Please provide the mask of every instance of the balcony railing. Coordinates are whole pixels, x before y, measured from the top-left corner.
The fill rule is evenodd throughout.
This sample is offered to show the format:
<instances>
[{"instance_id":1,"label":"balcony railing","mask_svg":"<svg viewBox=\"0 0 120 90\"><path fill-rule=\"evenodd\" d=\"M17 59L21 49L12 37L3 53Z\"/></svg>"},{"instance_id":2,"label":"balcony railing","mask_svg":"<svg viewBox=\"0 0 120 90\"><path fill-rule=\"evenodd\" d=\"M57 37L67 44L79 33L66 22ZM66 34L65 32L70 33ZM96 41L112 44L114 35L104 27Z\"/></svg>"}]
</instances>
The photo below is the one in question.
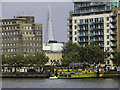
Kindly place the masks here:
<instances>
[{"instance_id":1,"label":"balcony railing","mask_svg":"<svg viewBox=\"0 0 120 90\"><path fill-rule=\"evenodd\" d=\"M90 31L94 30L94 28L89 28Z\"/></svg>"},{"instance_id":2,"label":"balcony railing","mask_svg":"<svg viewBox=\"0 0 120 90\"><path fill-rule=\"evenodd\" d=\"M97 27L93 29L98 30L104 29L104 27L98 27L100 28Z\"/></svg>"},{"instance_id":3,"label":"balcony railing","mask_svg":"<svg viewBox=\"0 0 120 90\"><path fill-rule=\"evenodd\" d=\"M79 43L83 43L88 42L88 40L79 40Z\"/></svg>"},{"instance_id":4,"label":"balcony railing","mask_svg":"<svg viewBox=\"0 0 120 90\"><path fill-rule=\"evenodd\" d=\"M116 48L114 51L114 49L109 52L113 53L117 52Z\"/></svg>"},{"instance_id":5,"label":"balcony railing","mask_svg":"<svg viewBox=\"0 0 120 90\"><path fill-rule=\"evenodd\" d=\"M118 40L116 38L112 38L110 39L112 42L116 42Z\"/></svg>"},{"instance_id":6,"label":"balcony railing","mask_svg":"<svg viewBox=\"0 0 120 90\"><path fill-rule=\"evenodd\" d=\"M99 36L104 35L104 33L94 33L94 36Z\"/></svg>"},{"instance_id":7,"label":"balcony railing","mask_svg":"<svg viewBox=\"0 0 120 90\"><path fill-rule=\"evenodd\" d=\"M113 48L116 48L118 46L115 44L109 45Z\"/></svg>"},{"instance_id":8,"label":"balcony railing","mask_svg":"<svg viewBox=\"0 0 120 90\"><path fill-rule=\"evenodd\" d=\"M118 33L114 32L110 34L113 36L116 36L117 34Z\"/></svg>"},{"instance_id":9,"label":"balcony railing","mask_svg":"<svg viewBox=\"0 0 120 90\"><path fill-rule=\"evenodd\" d=\"M87 34L83 34L85 35L79 35L79 37L85 37L89 35Z\"/></svg>"},{"instance_id":10,"label":"balcony railing","mask_svg":"<svg viewBox=\"0 0 120 90\"><path fill-rule=\"evenodd\" d=\"M116 17L118 15L114 14L110 14L110 17Z\"/></svg>"},{"instance_id":11,"label":"balcony railing","mask_svg":"<svg viewBox=\"0 0 120 90\"><path fill-rule=\"evenodd\" d=\"M88 25L88 23L78 23L78 25Z\"/></svg>"},{"instance_id":12,"label":"balcony railing","mask_svg":"<svg viewBox=\"0 0 120 90\"><path fill-rule=\"evenodd\" d=\"M109 22L111 23L116 23L117 21L118 20L114 19Z\"/></svg>"},{"instance_id":13,"label":"balcony railing","mask_svg":"<svg viewBox=\"0 0 120 90\"><path fill-rule=\"evenodd\" d=\"M99 4L95 3L97 4L90 4L77 7L75 7L75 9L84 8L84 7L88 7L101 6L105 6L107 4L103 3L97 3Z\"/></svg>"},{"instance_id":14,"label":"balcony railing","mask_svg":"<svg viewBox=\"0 0 120 90\"><path fill-rule=\"evenodd\" d=\"M117 29L117 26L114 26L112 27L109 28L113 30Z\"/></svg>"},{"instance_id":15,"label":"balcony railing","mask_svg":"<svg viewBox=\"0 0 120 90\"><path fill-rule=\"evenodd\" d=\"M103 43L104 39L97 39L93 41L101 42L102 41Z\"/></svg>"}]
</instances>

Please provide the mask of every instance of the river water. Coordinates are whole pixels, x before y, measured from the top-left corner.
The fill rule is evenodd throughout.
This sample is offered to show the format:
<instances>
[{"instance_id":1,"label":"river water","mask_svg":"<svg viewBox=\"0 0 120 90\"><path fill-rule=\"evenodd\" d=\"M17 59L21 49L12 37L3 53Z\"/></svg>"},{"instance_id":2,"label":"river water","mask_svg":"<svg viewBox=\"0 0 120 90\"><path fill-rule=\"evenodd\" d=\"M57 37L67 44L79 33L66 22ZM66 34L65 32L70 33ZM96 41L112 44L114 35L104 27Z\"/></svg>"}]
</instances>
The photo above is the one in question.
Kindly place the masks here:
<instances>
[{"instance_id":1,"label":"river water","mask_svg":"<svg viewBox=\"0 0 120 90\"><path fill-rule=\"evenodd\" d=\"M118 81L118 79L107 78L101 79L93 78L95 79L91 78L93 79L90 78L86 79L59 79L53 80L47 79L31 78L32 79L28 78L3 78L2 81L2 88L118 88L119 84L120 86L120 81Z\"/></svg>"}]
</instances>

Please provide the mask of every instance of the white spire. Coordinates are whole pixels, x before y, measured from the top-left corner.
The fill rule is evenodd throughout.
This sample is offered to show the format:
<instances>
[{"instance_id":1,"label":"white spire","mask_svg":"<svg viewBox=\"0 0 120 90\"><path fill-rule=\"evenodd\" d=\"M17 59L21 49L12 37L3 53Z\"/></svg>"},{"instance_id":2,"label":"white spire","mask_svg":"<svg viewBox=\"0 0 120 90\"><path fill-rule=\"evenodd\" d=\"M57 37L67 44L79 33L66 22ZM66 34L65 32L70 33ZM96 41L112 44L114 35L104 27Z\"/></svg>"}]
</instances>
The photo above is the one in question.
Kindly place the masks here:
<instances>
[{"instance_id":1,"label":"white spire","mask_svg":"<svg viewBox=\"0 0 120 90\"><path fill-rule=\"evenodd\" d=\"M48 6L48 14L47 27L47 34L48 38L47 36L47 42L55 40L54 39L53 29L52 22L52 15L50 6Z\"/></svg>"}]
</instances>

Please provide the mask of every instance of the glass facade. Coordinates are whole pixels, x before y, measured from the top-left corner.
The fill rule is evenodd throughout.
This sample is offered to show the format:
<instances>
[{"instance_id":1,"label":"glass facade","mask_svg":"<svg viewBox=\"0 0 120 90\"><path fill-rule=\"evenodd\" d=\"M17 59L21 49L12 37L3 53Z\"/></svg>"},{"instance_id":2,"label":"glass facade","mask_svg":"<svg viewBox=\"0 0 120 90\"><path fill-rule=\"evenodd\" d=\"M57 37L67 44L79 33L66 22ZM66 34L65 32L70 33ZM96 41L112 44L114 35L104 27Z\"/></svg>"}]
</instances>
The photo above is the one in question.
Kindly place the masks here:
<instances>
[{"instance_id":1,"label":"glass facade","mask_svg":"<svg viewBox=\"0 0 120 90\"><path fill-rule=\"evenodd\" d=\"M112 1L114 2L74 2L74 13L76 14L87 13L96 12L96 13L101 11L101 12L106 13L104 12L103 11L108 11L115 7L117 7L119 5L120 8L120 3L118 4L119 3L115 1L117 0Z\"/></svg>"}]
</instances>

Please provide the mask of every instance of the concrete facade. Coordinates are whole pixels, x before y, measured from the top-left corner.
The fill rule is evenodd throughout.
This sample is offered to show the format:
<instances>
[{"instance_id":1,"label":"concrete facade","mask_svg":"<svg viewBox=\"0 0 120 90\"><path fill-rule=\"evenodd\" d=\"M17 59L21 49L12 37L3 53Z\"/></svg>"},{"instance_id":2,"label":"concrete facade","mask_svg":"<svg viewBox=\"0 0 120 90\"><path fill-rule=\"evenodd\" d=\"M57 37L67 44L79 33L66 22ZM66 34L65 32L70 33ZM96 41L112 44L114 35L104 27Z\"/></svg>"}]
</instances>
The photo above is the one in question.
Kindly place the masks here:
<instances>
[{"instance_id":1,"label":"concrete facade","mask_svg":"<svg viewBox=\"0 0 120 90\"><path fill-rule=\"evenodd\" d=\"M46 56L50 57L49 58L49 60L47 64L45 65L51 65L52 64L57 65L55 64L61 65L62 53L60 52L45 52Z\"/></svg>"},{"instance_id":2,"label":"concrete facade","mask_svg":"<svg viewBox=\"0 0 120 90\"><path fill-rule=\"evenodd\" d=\"M17 16L19 17L15 17L11 19L2 19L2 22L0 24L2 27L0 27L2 30L2 34L1 32L2 38L2 44L1 42L2 50L2 54L6 55L7 56L12 56L16 54L20 54L26 56L30 55L29 54L33 55L37 52L41 52L42 50L42 24L35 24L34 21L34 16Z\"/></svg>"}]
</instances>

